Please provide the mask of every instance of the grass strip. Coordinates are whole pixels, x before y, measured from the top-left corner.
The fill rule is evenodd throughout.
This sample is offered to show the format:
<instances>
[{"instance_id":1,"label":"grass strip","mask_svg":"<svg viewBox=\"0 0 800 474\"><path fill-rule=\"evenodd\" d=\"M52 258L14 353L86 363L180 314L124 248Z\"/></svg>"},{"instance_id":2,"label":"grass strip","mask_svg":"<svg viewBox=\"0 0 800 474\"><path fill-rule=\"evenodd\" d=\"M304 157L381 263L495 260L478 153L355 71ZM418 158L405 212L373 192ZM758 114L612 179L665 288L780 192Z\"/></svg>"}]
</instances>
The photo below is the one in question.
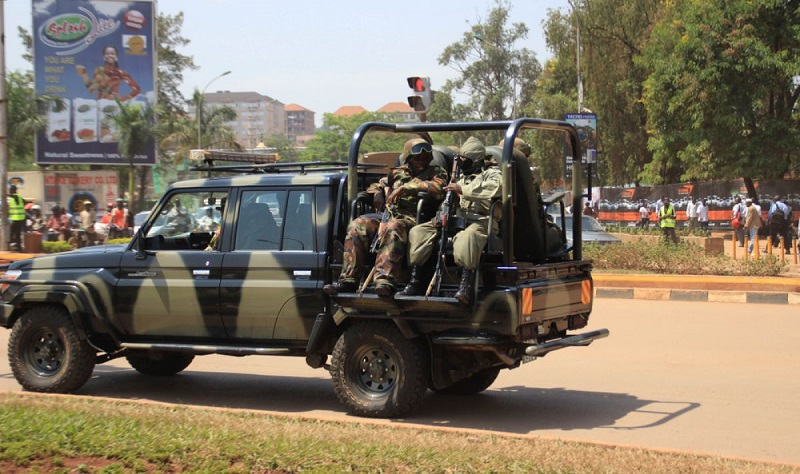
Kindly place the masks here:
<instances>
[{"instance_id":1,"label":"grass strip","mask_svg":"<svg viewBox=\"0 0 800 474\"><path fill-rule=\"evenodd\" d=\"M273 416L252 412L214 410L121 401L111 401L72 397L0 393L0 472L93 472L114 473L145 472L267 472L333 472L518 473L607 473L656 472L707 473L711 472L762 473L800 472L796 467L723 458L553 440L433 430L346 422L317 421L290 417Z\"/></svg>"}]
</instances>

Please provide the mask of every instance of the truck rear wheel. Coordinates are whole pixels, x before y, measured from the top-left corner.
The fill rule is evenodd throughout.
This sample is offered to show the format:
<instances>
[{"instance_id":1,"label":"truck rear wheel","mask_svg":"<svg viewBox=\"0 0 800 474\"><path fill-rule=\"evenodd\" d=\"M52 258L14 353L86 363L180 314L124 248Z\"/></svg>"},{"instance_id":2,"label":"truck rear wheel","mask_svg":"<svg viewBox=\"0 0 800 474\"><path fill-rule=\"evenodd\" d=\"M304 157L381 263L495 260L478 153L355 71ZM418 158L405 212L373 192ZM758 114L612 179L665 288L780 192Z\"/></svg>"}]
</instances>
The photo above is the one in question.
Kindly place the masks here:
<instances>
[{"instance_id":1,"label":"truck rear wheel","mask_svg":"<svg viewBox=\"0 0 800 474\"><path fill-rule=\"evenodd\" d=\"M66 311L62 308L54 306L38 306L30 309L17 320L13 327L9 340L8 351L9 362L15 378L25 390L36 392L55 393L67 393L75 391L85 384L91 375L96 362L96 352L79 334Z\"/></svg>"},{"instance_id":2,"label":"truck rear wheel","mask_svg":"<svg viewBox=\"0 0 800 474\"><path fill-rule=\"evenodd\" d=\"M351 414L367 417L400 417L411 411L420 404L427 389L429 376L429 363L423 343L418 339L406 339L392 323L387 321L368 321L355 325L343 333L337 342L332 353L331 370L336 395Z\"/></svg>"},{"instance_id":3,"label":"truck rear wheel","mask_svg":"<svg viewBox=\"0 0 800 474\"><path fill-rule=\"evenodd\" d=\"M194 355L190 354L174 352L147 351L132 353L126 356L126 361L137 371L145 375L167 376L174 375L182 371L188 367L194 359Z\"/></svg>"},{"instance_id":4,"label":"truck rear wheel","mask_svg":"<svg viewBox=\"0 0 800 474\"><path fill-rule=\"evenodd\" d=\"M449 395L473 395L482 392L489 388L499 375L500 368L488 368L480 371L464 379L458 381L448 387L441 389L431 389L437 393Z\"/></svg>"}]
</instances>

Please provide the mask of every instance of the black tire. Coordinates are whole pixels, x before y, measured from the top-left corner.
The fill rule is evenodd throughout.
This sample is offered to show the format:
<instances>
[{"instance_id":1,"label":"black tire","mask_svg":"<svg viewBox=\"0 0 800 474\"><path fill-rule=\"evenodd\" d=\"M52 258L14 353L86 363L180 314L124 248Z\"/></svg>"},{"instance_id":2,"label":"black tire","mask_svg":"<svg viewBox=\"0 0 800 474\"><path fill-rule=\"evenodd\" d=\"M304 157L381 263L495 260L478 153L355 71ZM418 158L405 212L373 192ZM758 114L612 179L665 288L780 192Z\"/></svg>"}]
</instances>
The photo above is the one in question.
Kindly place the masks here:
<instances>
[{"instance_id":1,"label":"black tire","mask_svg":"<svg viewBox=\"0 0 800 474\"><path fill-rule=\"evenodd\" d=\"M480 371L464 379L460 380L448 387L441 389L430 388L435 392L439 394L452 395L474 395L486 390L492 385L498 376L500 368L488 368Z\"/></svg>"},{"instance_id":2,"label":"black tire","mask_svg":"<svg viewBox=\"0 0 800 474\"><path fill-rule=\"evenodd\" d=\"M385 418L400 417L410 412L420 404L427 389L430 369L426 349L421 339L406 339L392 322L386 321L368 321L355 325L344 332L337 342L332 353L331 370L335 393L350 414L366 417Z\"/></svg>"},{"instance_id":3,"label":"black tire","mask_svg":"<svg viewBox=\"0 0 800 474\"><path fill-rule=\"evenodd\" d=\"M145 375L167 376L174 375L186 369L191 363L195 356L191 354L175 352L149 351L132 353L126 356L127 362L137 371Z\"/></svg>"},{"instance_id":4,"label":"black tire","mask_svg":"<svg viewBox=\"0 0 800 474\"><path fill-rule=\"evenodd\" d=\"M13 374L24 390L36 392L53 393L70 393L82 387L92 374L96 361L96 351L79 334L65 309L55 306L37 306L26 311L15 323L10 336L8 348L8 357Z\"/></svg>"}]
</instances>

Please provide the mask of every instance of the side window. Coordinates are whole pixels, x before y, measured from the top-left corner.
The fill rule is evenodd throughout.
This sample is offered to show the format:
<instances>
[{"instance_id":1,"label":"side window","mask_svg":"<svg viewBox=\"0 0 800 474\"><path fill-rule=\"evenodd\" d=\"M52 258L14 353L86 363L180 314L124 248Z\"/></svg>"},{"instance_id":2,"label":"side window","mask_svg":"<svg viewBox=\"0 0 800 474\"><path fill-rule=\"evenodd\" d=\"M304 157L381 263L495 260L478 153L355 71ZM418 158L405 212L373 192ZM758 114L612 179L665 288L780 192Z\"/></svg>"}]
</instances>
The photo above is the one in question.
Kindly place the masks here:
<instances>
[{"instance_id":1,"label":"side window","mask_svg":"<svg viewBox=\"0 0 800 474\"><path fill-rule=\"evenodd\" d=\"M286 224L284 231L282 250L314 251L314 224L312 212L312 193L309 189L301 191L292 191L289 193L285 219Z\"/></svg>"},{"instance_id":2,"label":"side window","mask_svg":"<svg viewBox=\"0 0 800 474\"><path fill-rule=\"evenodd\" d=\"M281 208L285 206L287 191L256 190L243 192L238 213L234 250L280 250L280 244L281 228L284 222L284 213Z\"/></svg>"},{"instance_id":3,"label":"side window","mask_svg":"<svg viewBox=\"0 0 800 474\"><path fill-rule=\"evenodd\" d=\"M172 194L166 204L156 211L155 219L150 218L149 228L146 229L146 237L160 236L158 247L163 250L174 249L187 249L204 250L211 244L212 236L219 231L227 197L227 191L200 191L179 192Z\"/></svg>"}]
</instances>

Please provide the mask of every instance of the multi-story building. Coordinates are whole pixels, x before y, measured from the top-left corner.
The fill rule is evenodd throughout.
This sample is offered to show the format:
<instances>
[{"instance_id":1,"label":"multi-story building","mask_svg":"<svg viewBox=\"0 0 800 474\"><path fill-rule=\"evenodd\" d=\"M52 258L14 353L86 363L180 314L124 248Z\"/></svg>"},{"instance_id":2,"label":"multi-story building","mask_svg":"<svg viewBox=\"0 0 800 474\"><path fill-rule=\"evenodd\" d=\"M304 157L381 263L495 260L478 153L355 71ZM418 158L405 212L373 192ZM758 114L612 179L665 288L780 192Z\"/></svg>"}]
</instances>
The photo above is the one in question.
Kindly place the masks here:
<instances>
[{"instance_id":1,"label":"multi-story building","mask_svg":"<svg viewBox=\"0 0 800 474\"><path fill-rule=\"evenodd\" d=\"M246 149L253 149L266 138L273 136L287 137L287 127L285 105L276 99L254 92L241 92L219 91L204 94L204 100L207 106L224 105L232 107L236 112L237 116L236 120L225 124L233 130L236 142ZM195 104L189 103L189 114L195 116Z\"/></svg>"},{"instance_id":2,"label":"multi-story building","mask_svg":"<svg viewBox=\"0 0 800 474\"><path fill-rule=\"evenodd\" d=\"M314 135L315 131L315 113L297 104L292 103L285 106L287 133L288 139L292 142L304 141L303 138L298 139L298 137L304 137Z\"/></svg>"},{"instance_id":3,"label":"multi-story building","mask_svg":"<svg viewBox=\"0 0 800 474\"><path fill-rule=\"evenodd\" d=\"M419 116L407 103L399 102L391 102L378 109L376 112L399 117L404 122L419 122Z\"/></svg>"}]
</instances>

